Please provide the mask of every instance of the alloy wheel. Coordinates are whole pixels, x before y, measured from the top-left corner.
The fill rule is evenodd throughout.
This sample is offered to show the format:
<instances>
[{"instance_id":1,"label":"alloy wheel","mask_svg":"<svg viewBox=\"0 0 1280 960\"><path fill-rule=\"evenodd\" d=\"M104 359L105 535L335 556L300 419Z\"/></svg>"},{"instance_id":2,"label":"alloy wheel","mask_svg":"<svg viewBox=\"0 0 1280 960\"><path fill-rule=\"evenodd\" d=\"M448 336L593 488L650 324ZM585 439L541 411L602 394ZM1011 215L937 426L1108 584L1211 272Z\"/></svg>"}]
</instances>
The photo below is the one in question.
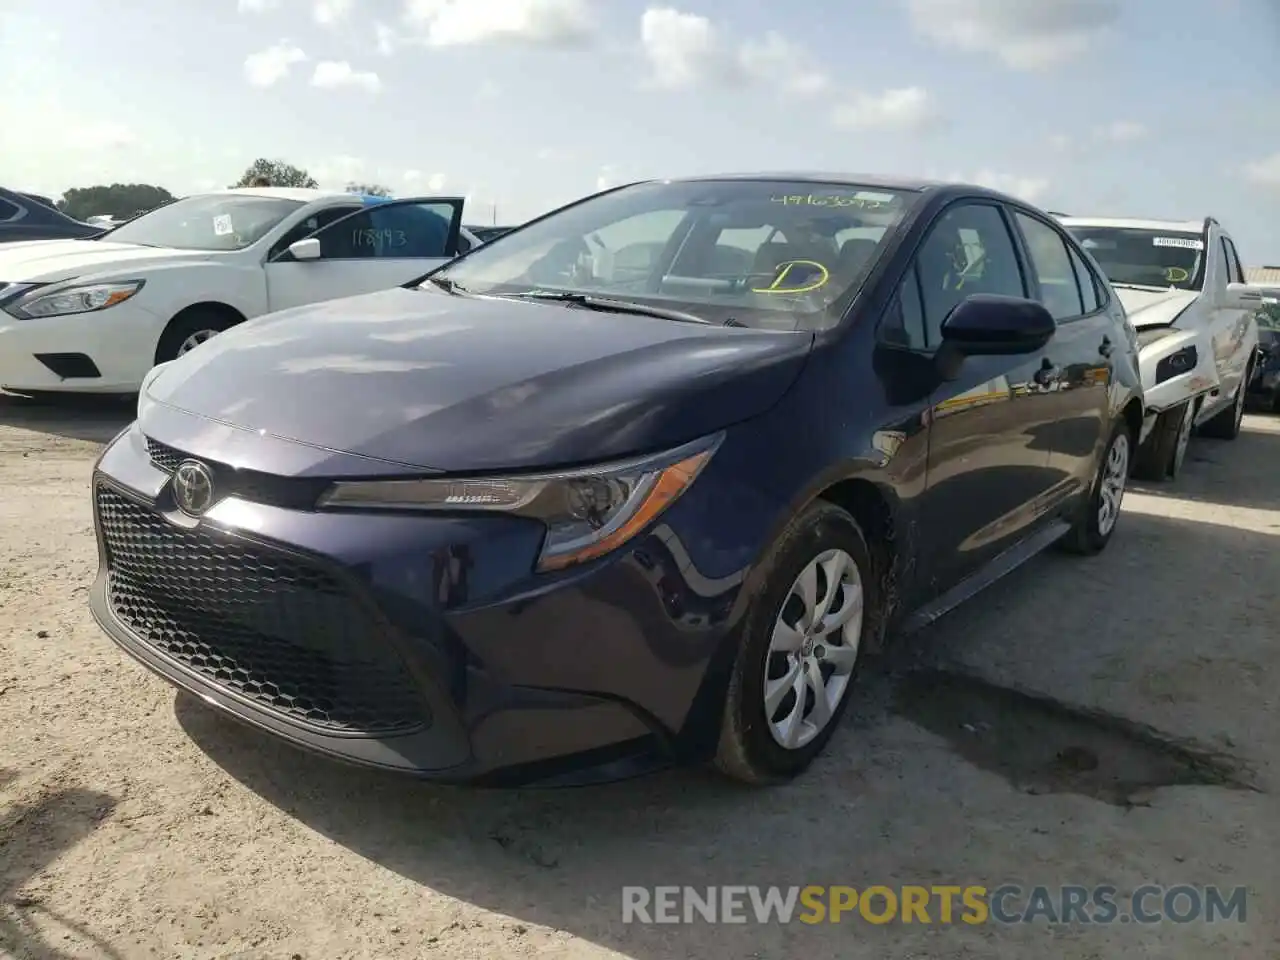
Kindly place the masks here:
<instances>
[{"instance_id":1,"label":"alloy wheel","mask_svg":"<svg viewBox=\"0 0 1280 960\"><path fill-rule=\"evenodd\" d=\"M859 651L863 622L864 596L861 574L853 557L841 549L823 551L802 570L790 589L775 623L769 647L763 687L764 711L774 740L786 750L800 749L824 731L848 690Z\"/></svg>"},{"instance_id":2,"label":"alloy wheel","mask_svg":"<svg viewBox=\"0 0 1280 960\"><path fill-rule=\"evenodd\" d=\"M1121 430L1114 439L1103 466L1097 519L1099 533L1105 537L1110 533L1118 518L1129 472L1130 448L1128 434Z\"/></svg>"},{"instance_id":3,"label":"alloy wheel","mask_svg":"<svg viewBox=\"0 0 1280 960\"><path fill-rule=\"evenodd\" d=\"M211 329L206 329L194 332L184 339L178 348L177 355L180 356L196 348L216 335L219 331Z\"/></svg>"}]
</instances>

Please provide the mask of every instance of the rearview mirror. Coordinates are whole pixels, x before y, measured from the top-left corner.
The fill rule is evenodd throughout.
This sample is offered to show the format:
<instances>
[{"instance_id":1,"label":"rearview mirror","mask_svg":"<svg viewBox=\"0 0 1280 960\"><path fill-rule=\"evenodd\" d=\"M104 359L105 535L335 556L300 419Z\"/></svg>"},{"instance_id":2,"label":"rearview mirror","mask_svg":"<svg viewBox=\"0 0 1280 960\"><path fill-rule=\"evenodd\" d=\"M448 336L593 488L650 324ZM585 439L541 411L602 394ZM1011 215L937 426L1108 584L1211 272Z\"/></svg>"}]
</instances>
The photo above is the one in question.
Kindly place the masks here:
<instances>
[{"instance_id":1,"label":"rearview mirror","mask_svg":"<svg viewBox=\"0 0 1280 960\"><path fill-rule=\"evenodd\" d=\"M318 238L306 238L295 242L289 245L288 251L296 261L318 260L321 256L321 245Z\"/></svg>"},{"instance_id":2,"label":"rearview mirror","mask_svg":"<svg viewBox=\"0 0 1280 960\"><path fill-rule=\"evenodd\" d=\"M956 306L943 322L941 330L944 344L959 354L967 356L1028 354L1043 348L1055 333L1056 325L1052 316L1043 304L1033 300L989 294L972 294Z\"/></svg>"},{"instance_id":3,"label":"rearview mirror","mask_svg":"<svg viewBox=\"0 0 1280 960\"><path fill-rule=\"evenodd\" d=\"M1242 309L1251 310L1260 308L1263 304L1263 295L1261 291L1245 283L1229 283L1226 288L1225 302L1224 306L1229 309Z\"/></svg>"}]
</instances>

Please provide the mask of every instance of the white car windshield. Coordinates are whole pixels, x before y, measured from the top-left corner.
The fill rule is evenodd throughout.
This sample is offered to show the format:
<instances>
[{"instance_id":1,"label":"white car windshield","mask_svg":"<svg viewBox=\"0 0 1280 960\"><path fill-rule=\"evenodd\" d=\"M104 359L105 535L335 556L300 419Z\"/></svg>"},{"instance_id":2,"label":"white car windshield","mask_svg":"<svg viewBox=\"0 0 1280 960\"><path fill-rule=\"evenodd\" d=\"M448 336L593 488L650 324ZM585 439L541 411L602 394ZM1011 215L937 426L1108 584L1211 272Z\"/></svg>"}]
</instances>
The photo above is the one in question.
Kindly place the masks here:
<instances>
[{"instance_id":1,"label":"white car windshield","mask_svg":"<svg viewBox=\"0 0 1280 960\"><path fill-rule=\"evenodd\" d=\"M1072 225L1067 228L1094 258L1114 284L1131 284L1143 286L1172 287L1184 290L1200 290L1203 283L1202 267L1204 244L1201 234L1140 228L1096 227L1085 225Z\"/></svg>"},{"instance_id":2,"label":"white car windshield","mask_svg":"<svg viewBox=\"0 0 1280 960\"><path fill-rule=\"evenodd\" d=\"M241 249L255 243L285 218L303 205L298 201L280 198L238 194L214 194L189 197L167 204L124 224L100 238L108 241L187 250L231 251Z\"/></svg>"},{"instance_id":3,"label":"white car windshield","mask_svg":"<svg viewBox=\"0 0 1280 960\"><path fill-rule=\"evenodd\" d=\"M920 196L911 190L843 183L727 179L642 183L598 195L496 238L431 277L465 294L546 299L599 298L691 314L700 319L782 329L829 326L836 323L880 256L884 237Z\"/></svg>"}]
</instances>

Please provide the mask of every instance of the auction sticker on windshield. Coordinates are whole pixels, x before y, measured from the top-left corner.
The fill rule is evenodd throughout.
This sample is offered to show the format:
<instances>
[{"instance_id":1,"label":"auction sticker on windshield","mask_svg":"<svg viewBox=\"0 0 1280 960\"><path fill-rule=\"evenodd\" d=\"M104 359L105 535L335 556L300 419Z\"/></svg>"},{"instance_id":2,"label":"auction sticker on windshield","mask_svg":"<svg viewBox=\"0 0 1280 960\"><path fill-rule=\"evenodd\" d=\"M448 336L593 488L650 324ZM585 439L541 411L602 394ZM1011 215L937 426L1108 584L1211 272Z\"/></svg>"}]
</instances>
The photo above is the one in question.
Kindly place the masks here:
<instances>
[{"instance_id":1,"label":"auction sticker on windshield","mask_svg":"<svg viewBox=\"0 0 1280 960\"><path fill-rule=\"evenodd\" d=\"M1153 245L1159 247L1172 247L1196 250L1199 251L1204 251L1204 244L1202 240L1198 239L1167 237L1160 237L1158 236L1153 238Z\"/></svg>"},{"instance_id":2,"label":"auction sticker on windshield","mask_svg":"<svg viewBox=\"0 0 1280 960\"><path fill-rule=\"evenodd\" d=\"M787 205L797 205L854 208L865 210L881 209L888 206L895 200L892 195L860 191L856 193L843 195L821 194L771 196L771 202Z\"/></svg>"},{"instance_id":3,"label":"auction sticker on windshield","mask_svg":"<svg viewBox=\"0 0 1280 960\"><path fill-rule=\"evenodd\" d=\"M214 235L223 236L232 234L234 230L230 214L220 214L214 216L212 222Z\"/></svg>"}]
</instances>

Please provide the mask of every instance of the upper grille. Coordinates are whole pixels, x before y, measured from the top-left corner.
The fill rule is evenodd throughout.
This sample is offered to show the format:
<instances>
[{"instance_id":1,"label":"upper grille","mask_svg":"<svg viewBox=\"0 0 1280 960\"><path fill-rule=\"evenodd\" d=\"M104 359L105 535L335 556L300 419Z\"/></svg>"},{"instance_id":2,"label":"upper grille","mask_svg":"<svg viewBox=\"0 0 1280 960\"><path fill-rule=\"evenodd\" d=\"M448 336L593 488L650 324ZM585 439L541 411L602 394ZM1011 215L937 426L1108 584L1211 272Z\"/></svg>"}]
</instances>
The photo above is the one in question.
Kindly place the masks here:
<instances>
[{"instance_id":1,"label":"upper grille","mask_svg":"<svg viewBox=\"0 0 1280 960\"><path fill-rule=\"evenodd\" d=\"M172 473L177 467L186 457L183 453L173 448L147 437L146 444L148 454L153 464L160 469Z\"/></svg>"},{"instance_id":2,"label":"upper grille","mask_svg":"<svg viewBox=\"0 0 1280 960\"><path fill-rule=\"evenodd\" d=\"M330 484L324 479L283 477L258 471L234 468L224 464L198 458L212 471L218 496L233 495L252 502L303 510L311 510ZM147 436L145 442L150 461L159 469L172 474L184 460L191 459L191 455Z\"/></svg>"},{"instance_id":3,"label":"upper grille","mask_svg":"<svg viewBox=\"0 0 1280 960\"><path fill-rule=\"evenodd\" d=\"M289 720L346 734L400 734L424 727L430 718L401 662L357 600L333 577L310 563L260 546L178 526L101 484L95 492L100 528L107 554L109 603L113 612L141 641L220 687L240 695Z\"/></svg>"}]
</instances>

